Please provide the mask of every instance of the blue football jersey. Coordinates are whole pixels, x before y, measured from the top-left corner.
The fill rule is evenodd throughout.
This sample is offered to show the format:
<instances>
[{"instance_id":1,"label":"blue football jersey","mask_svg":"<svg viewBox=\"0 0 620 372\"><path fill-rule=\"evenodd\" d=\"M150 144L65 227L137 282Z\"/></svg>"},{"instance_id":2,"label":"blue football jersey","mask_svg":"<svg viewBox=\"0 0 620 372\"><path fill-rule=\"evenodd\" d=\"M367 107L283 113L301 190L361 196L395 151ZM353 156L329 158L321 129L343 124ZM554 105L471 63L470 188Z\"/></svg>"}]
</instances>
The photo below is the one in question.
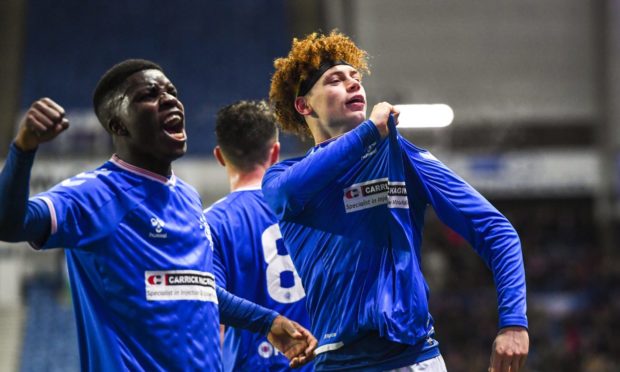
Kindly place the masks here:
<instances>
[{"instance_id":1,"label":"blue football jersey","mask_svg":"<svg viewBox=\"0 0 620 372\"><path fill-rule=\"evenodd\" d=\"M394 351L399 344L412 345L404 352L418 354L421 361L438 354L437 344L433 339L433 321L428 309L428 288L422 274L420 254L425 207L430 203L444 222L466 237L490 266L496 278L500 305L500 325L527 325L525 314L525 285L519 240L512 226L480 195L427 152L417 148L398 135L394 125L390 121L390 135L382 141L372 121L367 121L345 135L316 146L306 156L281 162L268 170L263 181L263 190L267 201L279 218L283 236L307 292L307 303L313 326L312 330L319 341L318 353L346 351L330 368L340 363L344 370L350 367L363 368L363 364L355 364L356 357L379 370L403 366L418 361L415 357L397 360L377 352L379 360L368 360L366 353L374 337L378 343L394 342L387 347ZM316 362L318 371L329 357L319 355ZM361 345L365 347L354 349L346 345Z\"/></svg>"},{"instance_id":2,"label":"blue football jersey","mask_svg":"<svg viewBox=\"0 0 620 372\"><path fill-rule=\"evenodd\" d=\"M172 371L200 370L221 371L219 336L219 321L209 228L203 215L199 195L193 188L174 176L166 178L131 165L114 157L98 169L80 174L33 198L33 202L44 203L50 209L52 232L42 248L65 247L77 322L82 370L113 371L127 370Z\"/></svg>"},{"instance_id":3,"label":"blue football jersey","mask_svg":"<svg viewBox=\"0 0 620 372\"><path fill-rule=\"evenodd\" d=\"M305 293L298 275L282 239L276 217L264 201L260 188L247 188L234 191L208 208L205 213L212 235L214 250L214 269L217 285L235 295L274 310L310 329L309 319L305 307ZM289 371L288 360L268 342L266 336L227 326L222 353L224 371ZM309 371L313 369L311 364L296 370Z\"/></svg>"}]
</instances>

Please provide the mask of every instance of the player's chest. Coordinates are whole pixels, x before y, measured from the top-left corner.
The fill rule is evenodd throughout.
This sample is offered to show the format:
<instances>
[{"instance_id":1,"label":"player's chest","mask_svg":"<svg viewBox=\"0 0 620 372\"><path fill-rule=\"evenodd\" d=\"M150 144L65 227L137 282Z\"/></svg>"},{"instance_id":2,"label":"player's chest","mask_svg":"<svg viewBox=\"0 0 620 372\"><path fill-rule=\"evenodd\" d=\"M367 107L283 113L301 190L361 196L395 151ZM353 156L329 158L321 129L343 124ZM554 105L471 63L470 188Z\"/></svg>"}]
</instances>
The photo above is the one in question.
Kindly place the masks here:
<instances>
[{"instance_id":1,"label":"player's chest","mask_svg":"<svg viewBox=\"0 0 620 372\"><path fill-rule=\"evenodd\" d=\"M127 234L138 246L149 247L169 253L184 254L195 254L191 251L197 250L201 251L205 250L212 251L211 234L199 203L188 203L182 200L172 198L164 201L153 201L139 204L126 215L118 229L121 234Z\"/></svg>"}]
</instances>

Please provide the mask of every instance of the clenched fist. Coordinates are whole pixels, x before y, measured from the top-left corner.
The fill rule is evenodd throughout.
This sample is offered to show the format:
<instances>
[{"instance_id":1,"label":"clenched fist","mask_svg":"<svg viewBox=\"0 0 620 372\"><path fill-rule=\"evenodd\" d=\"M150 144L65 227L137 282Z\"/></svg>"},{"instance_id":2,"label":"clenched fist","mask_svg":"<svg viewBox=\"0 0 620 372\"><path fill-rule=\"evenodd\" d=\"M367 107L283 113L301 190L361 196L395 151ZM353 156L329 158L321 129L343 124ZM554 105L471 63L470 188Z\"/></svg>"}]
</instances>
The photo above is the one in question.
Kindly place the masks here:
<instances>
[{"instance_id":1,"label":"clenched fist","mask_svg":"<svg viewBox=\"0 0 620 372\"><path fill-rule=\"evenodd\" d=\"M392 105L386 102L381 102L374 106L369 118L376 126L381 136L381 138L385 138L388 134L388 124L389 116L393 115L396 126L398 123L398 117L400 113L399 110Z\"/></svg>"},{"instance_id":2,"label":"clenched fist","mask_svg":"<svg viewBox=\"0 0 620 372\"><path fill-rule=\"evenodd\" d=\"M69 123L65 116L65 112L63 108L52 100L48 98L43 98L34 102L28 110L19 125L18 132L15 138L15 145L23 151L30 151L36 149L39 144L49 141L53 139L69 127Z\"/></svg>"}]
</instances>

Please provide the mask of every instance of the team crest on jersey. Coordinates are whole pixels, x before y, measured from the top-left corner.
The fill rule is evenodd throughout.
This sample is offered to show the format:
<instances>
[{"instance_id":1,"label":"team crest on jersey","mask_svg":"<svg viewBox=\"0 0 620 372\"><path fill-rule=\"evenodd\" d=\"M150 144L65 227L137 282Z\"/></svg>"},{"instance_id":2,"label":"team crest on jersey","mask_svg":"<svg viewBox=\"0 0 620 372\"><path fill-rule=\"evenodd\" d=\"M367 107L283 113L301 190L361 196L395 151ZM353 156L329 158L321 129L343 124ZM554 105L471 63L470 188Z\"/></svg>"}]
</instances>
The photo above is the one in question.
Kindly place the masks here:
<instances>
[{"instance_id":1,"label":"team crest on jersey","mask_svg":"<svg viewBox=\"0 0 620 372\"><path fill-rule=\"evenodd\" d=\"M167 234L164 229L165 225L165 222L159 218L155 216L153 216L150 221L153 231L149 232L149 237L154 238L158 238L163 239L167 238Z\"/></svg>"},{"instance_id":2,"label":"team crest on jersey","mask_svg":"<svg viewBox=\"0 0 620 372\"><path fill-rule=\"evenodd\" d=\"M262 341L258 346L258 353L261 357L266 359L272 357L272 356L280 354L280 352L272 346L272 344L266 341Z\"/></svg>"},{"instance_id":3,"label":"team crest on jersey","mask_svg":"<svg viewBox=\"0 0 620 372\"><path fill-rule=\"evenodd\" d=\"M389 181L388 178L381 178L351 185L343 190L343 200L346 213L349 213L386 204L388 208L401 208L408 209L409 207L405 182Z\"/></svg>"}]
</instances>

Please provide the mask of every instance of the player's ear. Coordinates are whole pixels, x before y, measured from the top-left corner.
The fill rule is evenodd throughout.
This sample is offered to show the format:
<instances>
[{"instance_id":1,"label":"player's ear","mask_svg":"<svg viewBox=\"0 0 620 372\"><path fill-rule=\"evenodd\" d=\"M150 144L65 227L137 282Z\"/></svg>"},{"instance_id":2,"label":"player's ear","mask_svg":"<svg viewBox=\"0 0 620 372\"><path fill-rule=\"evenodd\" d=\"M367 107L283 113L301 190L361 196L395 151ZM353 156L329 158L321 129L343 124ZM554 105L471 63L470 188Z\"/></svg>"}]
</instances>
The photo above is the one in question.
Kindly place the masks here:
<instances>
[{"instance_id":1,"label":"player's ear","mask_svg":"<svg viewBox=\"0 0 620 372\"><path fill-rule=\"evenodd\" d=\"M305 96L301 96L296 98L294 103L296 111L303 116L310 115L313 111L310 105L309 105Z\"/></svg>"},{"instance_id":2,"label":"player's ear","mask_svg":"<svg viewBox=\"0 0 620 372\"><path fill-rule=\"evenodd\" d=\"M114 135L121 136L127 136L129 133L127 129L120 120L116 117L112 117L109 122L109 123L108 127L110 132Z\"/></svg>"},{"instance_id":3,"label":"player's ear","mask_svg":"<svg viewBox=\"0 0 620 372\"><path fill-rule=\"evenodd\" d=\"M218 144L214 149L213 152L214 156L220 164L221 165L225 167L226 165L226 163L220 147Z\"/></svg>"},{"instance_id":4,"label":"player's ear","mask_svg":"<svg viewBox=\"0 0 620 372\"><path fill-rule=\"evenodd\" d=\"M278 162L280 153L280 144L277 140L272 146L270 151L269 158L269 166L270 166Z\"/></svg>"}]
</instances>

